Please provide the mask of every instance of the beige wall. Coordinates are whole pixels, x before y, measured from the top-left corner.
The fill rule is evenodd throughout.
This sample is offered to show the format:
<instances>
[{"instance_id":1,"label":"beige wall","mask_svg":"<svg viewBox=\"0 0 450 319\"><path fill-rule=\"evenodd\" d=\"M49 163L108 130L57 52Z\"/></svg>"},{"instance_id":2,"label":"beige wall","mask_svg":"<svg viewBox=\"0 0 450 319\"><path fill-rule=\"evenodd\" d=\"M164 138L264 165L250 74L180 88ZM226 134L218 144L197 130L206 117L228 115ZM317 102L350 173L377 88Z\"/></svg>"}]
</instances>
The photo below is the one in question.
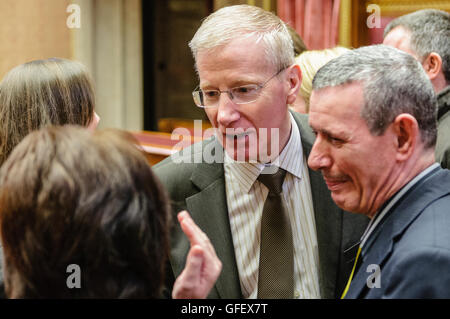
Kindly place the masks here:
<instances>
[{"instance_id":1,"label":"beige wall","mask_svg":"<svg viewBox=\"0 0 450 319\"><path fill-rule=\"evenodd\" d=\"M31 60L52 57L72 58L70 31L66 24L66 20L69 14L65 12L70 0L0 0L0 79L13 67Z\"/></svg>"},{"instance_id":2,"label":"beige wall","mask_svg":"<svg viewBox=\"0 0 450 319\"><path fill-rule=\"evenodd\" d=\"M95 83L97 99L96 111L101 116L100 127L112 127L133 130L143 129L142 39L141 10L141 0L0 0L0 79L13 67L31 60L53 57L59 57L77 60L86 65L93 77ZM81 28L70 28L66 24L71 13L66 10L71 3L77 4L80 8Z\"/></svg>"},{"instance_id":3,"label":"beige wall","mask_svg":"<svg viewBox=\"0 0 450 319\"><path fill-rule=\"evenodd\" d=\"M72 29L73 43L73 57L87 66L93 76L96 87L97 104L96 109L101 118L99 128L112 127L133 130L141 130L143 126L143 88L142 53L142 34L141 5L140 0L74 0L73 3L78 4L81 10L81 29Z\"/></svg>"}]
</instances>

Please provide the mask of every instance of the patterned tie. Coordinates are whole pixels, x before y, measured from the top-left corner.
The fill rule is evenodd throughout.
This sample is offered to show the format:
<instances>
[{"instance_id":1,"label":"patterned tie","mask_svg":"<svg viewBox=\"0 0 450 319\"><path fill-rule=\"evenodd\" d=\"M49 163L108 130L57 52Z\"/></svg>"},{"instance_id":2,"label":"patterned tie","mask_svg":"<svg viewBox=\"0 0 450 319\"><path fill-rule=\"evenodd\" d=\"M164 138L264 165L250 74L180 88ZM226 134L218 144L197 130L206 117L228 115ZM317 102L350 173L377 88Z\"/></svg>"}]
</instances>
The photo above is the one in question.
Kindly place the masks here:
<instances>
[{"instance_id":1,"label":"patterned tie","mask_svg":"<svg viewBox=\"0 0 450 319\"><path fill-rule=\"evenodd\" d=\"M264 205L261 224L261 239L259 268L258 289L258 298L286 299L293 298L293 251L292 232L289 217L283 204L282 195L282 185L287 171L280 168L273 174L260 174L258 180L262 183L269 189L269 193Z\"/></svg>"}]
</instances>

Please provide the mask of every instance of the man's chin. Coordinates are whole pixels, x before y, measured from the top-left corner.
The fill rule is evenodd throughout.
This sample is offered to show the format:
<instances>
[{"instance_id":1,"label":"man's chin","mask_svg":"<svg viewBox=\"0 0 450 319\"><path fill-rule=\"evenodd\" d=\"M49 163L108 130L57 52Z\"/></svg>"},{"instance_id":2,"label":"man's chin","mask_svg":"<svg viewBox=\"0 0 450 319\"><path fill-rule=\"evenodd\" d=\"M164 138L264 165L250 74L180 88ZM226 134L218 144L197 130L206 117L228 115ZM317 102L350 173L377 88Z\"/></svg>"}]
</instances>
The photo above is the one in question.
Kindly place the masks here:
<instances>
[{"instance_id":1,"label":"man's chin","mask_svg":"<svg viewBox=\"0 0 450 319\"><path fill-rule=\"evenodd\" d=\"M241 162L257 162L258 156L258 150L256 146L257 142L250 143L250 139L249 135L245 135L237 137L227 137L222 140L222 145L226 151L229 157L236 161Z\"/></svg>"},{"instance_id":2,"label":"man's chin","mask_svg":"<svg viewBox=\"0 0 450 319\"><path fill-rule=\"evenodd\" d=\"M241 149L235 148L231 148L233 149L226 148L227 155L235 161L238 162L256 162L258 161L258 157L257 155L250 152L248 148Z\"/></svg>"},{"instance_id":3,"label":"man's chin","mask_svg":"<svg viewBox=\"0 0 450 319\"><path fill-rule=\"evenodd\" d=\"M342 192L336 191L331 191L331 196L336 205L340 208L344 210L349 211L351 205L349 205L349 202L346 197L342 195Z\"/></svg>"},{"instance_id":4,"label":"man's chin","mask_svg":"<svg viewBox=\"0 0 450 319\"><path fill-rule=\"evenodd\" d=\"M333 192L332 191L331 196L336 205L343 210L348 212L367 215L367 212L363 210L360 204L359 201L355 201L355 200L348 196L343 196L341 192L341 194L337 194L337 192Z\"/></svg>"}]
</instances>

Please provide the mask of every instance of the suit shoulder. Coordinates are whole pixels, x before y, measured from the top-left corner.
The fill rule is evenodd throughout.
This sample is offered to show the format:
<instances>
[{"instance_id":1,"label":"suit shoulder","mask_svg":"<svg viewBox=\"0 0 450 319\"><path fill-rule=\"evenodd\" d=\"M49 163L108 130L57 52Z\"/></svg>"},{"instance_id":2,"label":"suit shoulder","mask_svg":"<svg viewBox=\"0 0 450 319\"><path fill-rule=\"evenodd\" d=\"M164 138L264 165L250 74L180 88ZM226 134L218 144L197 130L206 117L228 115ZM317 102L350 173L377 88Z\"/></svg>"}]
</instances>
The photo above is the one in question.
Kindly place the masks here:
<instances>
[{"instance_id":1,"label":"suit shoulder","mask_svg":"<svg viewBox=\"0 0 450 319\"><path fill-rule=\"evenodd\" d=\"M188 179L191 175L195 165L192 163L179 163L175 162L169 157L157 164L152 167L155 174L166 187L170 184L169 181L175 182L178 180L183 180Z\"/></svg>"},{"instance_id":2,"label":"suit shoulder","mask_svg":"<svg viewBox=\"0 0 450 319\"><path fill-rule=\"evenodd\" d=\"M164 186L171 196L172 200L183 200L187 197L195 193L205 180L207 180L223 172L223 149L220 144L213 138L192 145L176 153L157 164L152 167L155 174Z\"/></svg>"},{"instance_id":3,"label":"suit shoulder","mask_svg":"<svg viewBox=\"0 0 450 319\"><path fill-rule=\"evenodd\" d=\"M450 249L421 245L410 250L395 251L390 260L389 264L381 269L381 283L384 293L382 298L450 298L450 277L447 272L450 267Z\"/></svg>"},{"instance_id":4,"label":"suit shoulder","mask_svg":"<svg viewBox=\"0 0 450 319\"><path fill-rule=\"evenodd\" d=\"M422 246L426 246L450 250L450 216L448 208L450 207L450 194L445 195L445 196L438 198L431 202L408 228L403 236L402 241L401 248L414 250Z\"/></svg>"},{"instance_id":5,"label":"suit shoulder","mask_svg":"<svg viewBox=\"0 0 450 319\"><path fill-rule=\"evenodd\" d=\"M155 173L158 177L171 176L178 176L183 177L186 175L190 175L195 168L197 164L203 162L204 158L204 150L216 140L212 138L210 139L195 143L173 154L167 158L156 164L152 168Z\"/></svg>"},{"instance_id":6,"label":"suit shoulder","mask_svg":"<svg viewBox=\"0 0 450 319\"><path fill-rule=\"evenodd\" d=\"M291 112L298 127L300 131L300 133L302 140L307 141L312 145L315 139L315 135L309 125L309 117L307 114L303 114L295 112Z\"/></svg>"},{"instance_id":7,"label":"suit shoulder","mask_svg":"<svg viewBox=\"0 0 450 319\"><path fill-rule=\"evenodd\" d=\"M437 131L437 140L436 144L435 153L436 161L440 163L443 168L450 169L450 141L448 137L450 134L450 112L448 112L440 119L438 124Z\"/></svg>"}]
</instances>

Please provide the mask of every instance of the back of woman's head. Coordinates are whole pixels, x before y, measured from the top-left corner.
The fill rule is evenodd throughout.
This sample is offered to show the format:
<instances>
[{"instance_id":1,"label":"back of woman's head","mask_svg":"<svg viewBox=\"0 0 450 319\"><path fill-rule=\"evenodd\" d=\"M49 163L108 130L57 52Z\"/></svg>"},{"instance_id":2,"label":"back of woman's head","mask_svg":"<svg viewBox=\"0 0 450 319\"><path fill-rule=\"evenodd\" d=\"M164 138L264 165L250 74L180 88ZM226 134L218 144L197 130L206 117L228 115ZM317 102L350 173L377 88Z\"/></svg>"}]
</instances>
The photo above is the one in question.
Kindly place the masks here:
<instances>
[{"instance_id":1,"label":"back of woman's head","mask_svg":"<svg viewBox=\"0 0 450 319\"><path fill-rule=\"evenodd\" d=\"M5 286L8 297L29 298L147 298L158 297L163 283L168 246L169 204L164 190L154 175L145 158L137 148L135 142L128 133L114 130L100 131L92 133L81 128L67 126L45 128L30 134L16 147L0 170L0 227L5 259ZM71 274L67 272L70 265L78 265L80 272L80 288L70 288L66 282Z\"/></svg>"},{"instance_id":2,"label":"back of woman's head","mask_svg":"<svg viewBox=\"0 0 450 319\"><path fill-rule=\"evenodd\" d=\"M32 61L18 66L9 71L0 83L0 164L4 162L12 150L26 135L32 131L51 124L56 125L72 124L88 126L93 118L95 100L92 82L86 69L83 65L77 62L58 58Z\"/></svg>"}]
</instances>

